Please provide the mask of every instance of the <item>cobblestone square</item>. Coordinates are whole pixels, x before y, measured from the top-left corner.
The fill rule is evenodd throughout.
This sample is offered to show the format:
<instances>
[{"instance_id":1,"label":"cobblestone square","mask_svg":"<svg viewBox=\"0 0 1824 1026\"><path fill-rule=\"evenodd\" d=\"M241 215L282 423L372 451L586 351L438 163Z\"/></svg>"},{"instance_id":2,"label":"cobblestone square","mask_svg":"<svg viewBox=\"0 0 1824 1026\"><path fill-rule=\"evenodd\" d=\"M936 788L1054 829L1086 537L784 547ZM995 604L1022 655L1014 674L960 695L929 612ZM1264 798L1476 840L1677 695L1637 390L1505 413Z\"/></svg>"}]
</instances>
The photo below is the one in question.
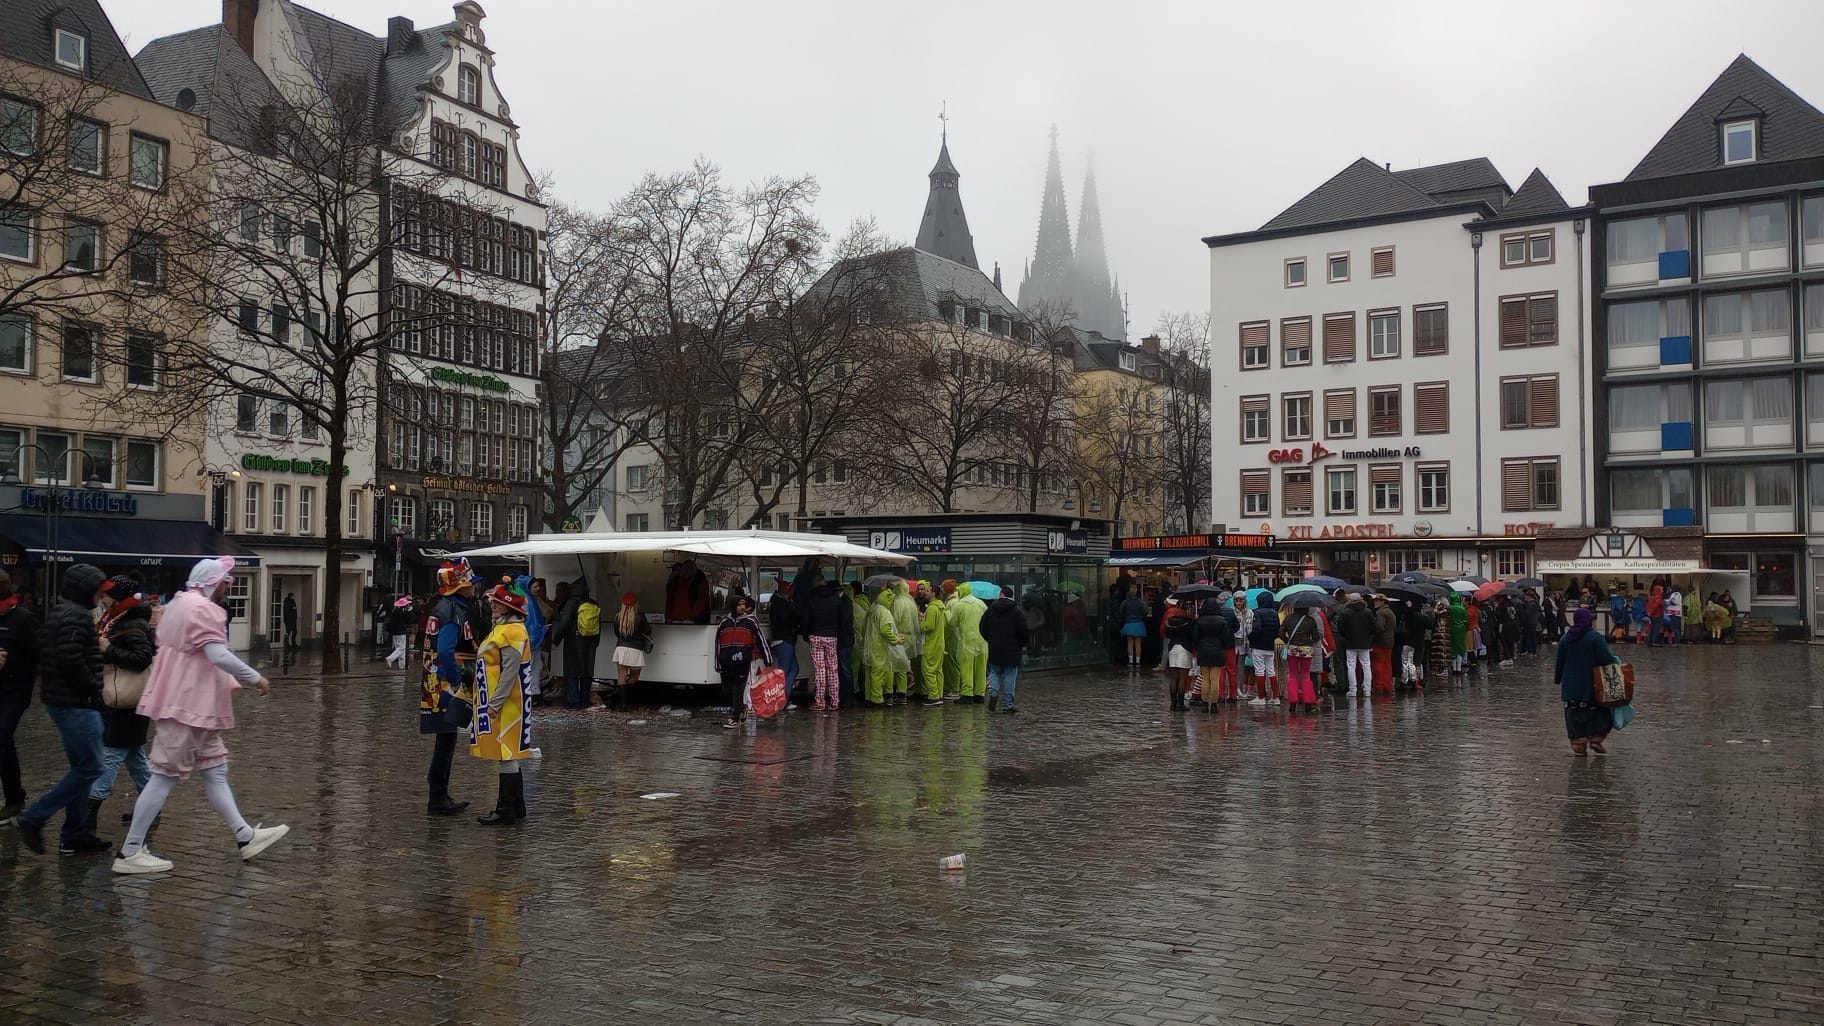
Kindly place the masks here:
<instances>
[{"instance_id":1,"label":"cobblestone square","mask_svg":"<svg viewBox=\"0 0 1824 1026\"><path fill-rule=\"evenodd\" d=\"M1017 717L966 706L790 716L748 733L658 712L550 714L537 727L544 758L528 770L529 823L506 831L423 815L427 740L416 734L411 693L394 677L324 682L282 674L272 699L242 695L231 773L248 821L288 822L293 833L263 858L243 865L194 781L179 788L152 843L178 867L160 878L114 878L104 858L31 857L10 835L1 840L0 1020L9 1024L778 1022L963 1023L1739 1024L1824 1022L1824 818L1820 809L1824 716L1818 649L1787 645L1638 652L1640 717L1601 758L1572 759L1544 659L1423 695L1303 718L1251 707L1172 716L1159 677L1108 670L1023 679ZM22 727L28 787L40 792L63 765L41 710ZM457 793L485 812L494 787L479 765L459 754ZM103 812L102 834L118 842L126 786ZM939 858L965 853L965 872L941 872Z\"/></svg>"}]
</instances>

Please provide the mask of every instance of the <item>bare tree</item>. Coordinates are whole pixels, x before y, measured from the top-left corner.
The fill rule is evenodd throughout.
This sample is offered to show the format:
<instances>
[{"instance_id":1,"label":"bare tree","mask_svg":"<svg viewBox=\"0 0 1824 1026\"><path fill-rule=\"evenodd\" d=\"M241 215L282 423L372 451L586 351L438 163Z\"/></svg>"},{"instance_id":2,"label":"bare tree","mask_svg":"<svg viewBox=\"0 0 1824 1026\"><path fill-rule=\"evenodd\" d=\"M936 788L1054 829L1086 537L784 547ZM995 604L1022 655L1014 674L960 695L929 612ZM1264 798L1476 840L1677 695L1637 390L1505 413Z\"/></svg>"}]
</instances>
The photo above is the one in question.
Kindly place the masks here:
<instances>
[{"instance_id":1,"label":"bare tree","mask_svg":"<svg viewBox=\"0 0 1824 1026\"><path fill-rule=\"evenodd\" d=\"M1040 496L1047 484L1067 482L1076 465L1075 439L1081 389L1074 362L1075 342L1074 316L1067 306L1031 309L1031 344L1008 347L1007 360L1015 389L1004 404L1006 441L1025 494L1021 497L1027 512L1037 512Z\"/></svg>"},{"instance_id":2,"label":"bare tree","mask_svg":"<svg viewBox=\"0 0 1824 1026\"><path fill-rule=\"evenodd\" d=\"M1080 405L1077 426L1078 474L1088 501L1107 498L1109 519L1119 527L1131 497L1149 493L1159 479L1163 462L1157 433L1160 404L1156 384L1139 378L1116 387L1089 387Z\"/></svg>"},{"instance_id":3,"label":"bare tree","mask_svg":"<svg viewBox=\"0 0 1824 1026\"><path fill-rule=\"evenodd\" d=\"M1155 331L1160 337L1160 448L1158 476L1165 493L1167 515L1176 529L1189 531L1208 526L1211 495L1211 438L1210 367L1208 356L1208 313L1163 313Z\"/></svg>"}]
</instances>

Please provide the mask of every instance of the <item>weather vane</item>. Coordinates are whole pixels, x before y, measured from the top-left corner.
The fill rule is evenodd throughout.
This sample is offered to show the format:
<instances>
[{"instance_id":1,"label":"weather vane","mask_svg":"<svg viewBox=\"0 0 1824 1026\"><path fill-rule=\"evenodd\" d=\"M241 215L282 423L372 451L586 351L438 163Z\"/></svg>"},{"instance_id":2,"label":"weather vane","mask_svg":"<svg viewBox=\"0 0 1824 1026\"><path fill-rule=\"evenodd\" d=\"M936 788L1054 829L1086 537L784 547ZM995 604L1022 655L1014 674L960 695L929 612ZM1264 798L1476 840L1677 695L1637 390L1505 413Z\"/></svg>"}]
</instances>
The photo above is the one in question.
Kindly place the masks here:
<instances>
[{"instance_id":1,"label":"weather vane","mask_svg":"<svg viewBox=\"0 0 1824 1026\"><path fill-rule=\"evenodd\" d=\"M947 143L947 100L941 101L939 119L942 124L940 131L943 137L942 141Z\"/></svg>"}]
</instances>

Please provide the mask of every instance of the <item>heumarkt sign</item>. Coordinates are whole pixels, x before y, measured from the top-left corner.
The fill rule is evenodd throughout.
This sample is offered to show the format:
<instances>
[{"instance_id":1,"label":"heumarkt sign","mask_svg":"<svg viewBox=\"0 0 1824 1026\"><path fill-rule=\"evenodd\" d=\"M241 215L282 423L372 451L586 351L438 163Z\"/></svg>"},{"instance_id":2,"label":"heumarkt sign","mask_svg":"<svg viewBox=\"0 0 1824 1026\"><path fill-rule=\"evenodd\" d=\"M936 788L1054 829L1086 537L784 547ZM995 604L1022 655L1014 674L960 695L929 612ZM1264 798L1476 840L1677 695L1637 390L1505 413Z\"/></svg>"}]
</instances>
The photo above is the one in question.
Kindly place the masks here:
<instances>
[{"instance_id":1,"label":"heumarkt sign","mask_svg":"<svg viewBox=\"0 0 1824 1026\"><path fill-rule=\"evenodd\" d=\"M459 386L472 387L495 392L507 392L511 390L509 383L502 379L489 375L467 373L444 367L433 367L430 376L433 381Z\"/></svg>"},{"instance_id":2,"label":"heumarkt sign","mask_svg":"<svg viewBox=\"0 0 1824 1026\"><path fill-rule=\"evenodd\" d=\"M332 466L325 460L315 459L296 459L281 457L271 457L248 453L241 457L240 464L243 469L251 471L286 473L320 477L328 477ZM345 464L342 469L343 476L347 476L351 472Z\"/></svg>"}]
</instances>

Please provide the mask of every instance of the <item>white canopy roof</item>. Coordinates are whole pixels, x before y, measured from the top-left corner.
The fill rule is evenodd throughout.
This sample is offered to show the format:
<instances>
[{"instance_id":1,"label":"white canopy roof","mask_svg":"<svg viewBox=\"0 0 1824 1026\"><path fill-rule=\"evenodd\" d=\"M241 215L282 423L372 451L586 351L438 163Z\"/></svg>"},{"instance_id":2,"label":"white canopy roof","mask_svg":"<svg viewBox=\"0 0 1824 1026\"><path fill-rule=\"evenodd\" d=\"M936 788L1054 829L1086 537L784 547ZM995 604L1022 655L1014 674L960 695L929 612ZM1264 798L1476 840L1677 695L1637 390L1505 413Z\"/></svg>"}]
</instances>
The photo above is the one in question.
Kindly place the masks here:
<instances>
[{"instance_id":1,"label":"white canopy roof","mask_svg":"<svg viewBox=\"0 0 1824 1026\"><path fill-rule=\"evenodd\" d=\"M459 554L471 557L529 557L669 551L744 559L801 560L814 557L837 558L867 562L905 564L913 561L913 556L854 545L837 535L747 529L709 531L556 533L532 536L520 542L474 549Z\"/></svg>"}]
</instances>

